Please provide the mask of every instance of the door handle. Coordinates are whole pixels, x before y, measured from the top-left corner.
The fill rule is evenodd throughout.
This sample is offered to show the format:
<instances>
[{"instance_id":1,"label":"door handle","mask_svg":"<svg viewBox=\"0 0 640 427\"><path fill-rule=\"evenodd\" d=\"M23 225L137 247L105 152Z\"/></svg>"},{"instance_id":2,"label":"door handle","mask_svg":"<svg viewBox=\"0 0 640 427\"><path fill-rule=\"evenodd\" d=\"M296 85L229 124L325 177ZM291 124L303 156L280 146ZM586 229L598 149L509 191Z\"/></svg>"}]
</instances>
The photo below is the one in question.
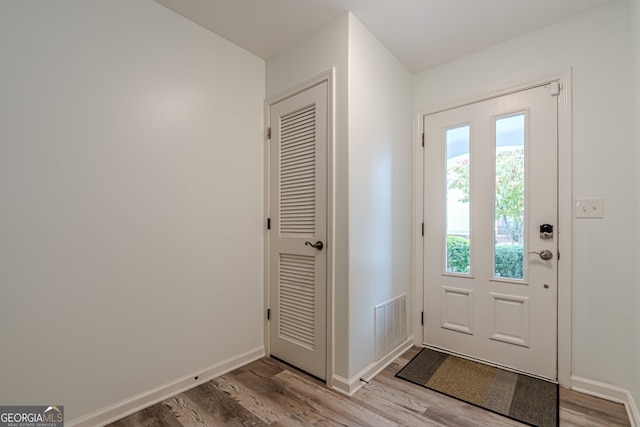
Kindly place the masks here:
<instances>
[{"instance_id":1,"label":"door handle","mask_svg":"<svg viewBox=\"0 0 640 427\"><path fill-rule=\"evenodd\" d=\"M322 241L317 241L315 244L308 241L305 241L305 245L311 246L319 251L323 249L324 245Z\"/></svg>"},{"instance_id":2,"label":"door handle","mask_svg":"<svg viewBox=\"0 0 640 427\"><path fill-rule=\"evenodd\" d=\"M534 251L526 253L529 254L537 254L543 260L549 260L553 258L553 254L550 250L546 250L546 249L539 252L534 252Z\"/></svg>"}]
</instances>

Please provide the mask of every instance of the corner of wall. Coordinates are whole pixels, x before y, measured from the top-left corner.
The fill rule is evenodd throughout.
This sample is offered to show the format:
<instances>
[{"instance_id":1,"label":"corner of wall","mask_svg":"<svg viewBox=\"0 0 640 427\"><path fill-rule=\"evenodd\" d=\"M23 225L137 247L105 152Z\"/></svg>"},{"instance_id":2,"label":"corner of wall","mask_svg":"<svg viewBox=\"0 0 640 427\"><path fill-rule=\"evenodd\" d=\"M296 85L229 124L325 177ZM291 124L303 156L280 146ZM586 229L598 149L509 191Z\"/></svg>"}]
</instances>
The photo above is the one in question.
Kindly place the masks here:
<instances>
[{"instance_id":1,"label":"corner of wall","mask_svg":"<svg viewBox=\"0 0 640 427\"><path fill-rule=\"evenodd\" d=\"M630 420L631 427L635 427L640 425L640 414L633 395L630 391L610 384L581 377L576 376L572 376L571 381L571 389L575 391L624 405Z\"/></svg>"},{"instance_id":2,"label":"corner of wall","mask_svg":"<svg viewBox=\"0 0 640 427\"><path fill-rule=\"evenodd\" d=\"M640 0L631 0L631 11L630 15L632 34L632 45L634 60L634 68L633 72L635 91L635 99L634 114L636 118L640 112ZM640 402L640 364L636 363L633 377L635 380L632 391L633 400L636 404ZM635 360L640 360L640 311L635 310L636 319L634 323L636 326L635 349ZM636 120L635 135L636 159L636 165L640 164L640 132L640 121ZM640 173L636 178L636 211L640 213ZM640 305L640 283L635 285L636 295L636 306ZM636 422L640 426L640 415L638 415L638 407L634 403ZM640 242L640 223L638 226L636 242Z\"/></svg>"},{"instance_id":3,"label":"corner of wall","mask_svg":"<svg viewBox=\"0 0 640 427\"><path fill-rule=\"evenodd\" d=\"M378 361L371 363L357 374L348 379L334 374L333 381L333 389L347 396L353 396L363 385L363 383L367 383L393 362L397 358L407 351L413 346L414 336L409 336L406 340L383 358Z\"/></svg>"}]
</instances>

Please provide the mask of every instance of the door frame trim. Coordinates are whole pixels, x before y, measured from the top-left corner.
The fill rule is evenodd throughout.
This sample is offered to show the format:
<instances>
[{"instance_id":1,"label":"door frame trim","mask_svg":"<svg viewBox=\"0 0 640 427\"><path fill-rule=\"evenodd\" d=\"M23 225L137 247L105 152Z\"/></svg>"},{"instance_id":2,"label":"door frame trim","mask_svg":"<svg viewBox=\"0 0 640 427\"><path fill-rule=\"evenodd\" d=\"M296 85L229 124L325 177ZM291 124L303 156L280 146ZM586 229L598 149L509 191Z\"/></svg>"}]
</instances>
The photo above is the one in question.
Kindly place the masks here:
<instances>
[{"instance_id":1,"label":"door frame trim","mask_svg":"<svg viewBox=\"0 0 640 427\"><path fill-rule=\"evenodd\" d=\"M326 370L325 381L328 387L333 387L334 358L334 278L335 252L333 248L335 240L335 179L334 175L335 107L335 68L331 68L274 96L264 99L264 149L263 153L264 161L263 195L264 193L263 228L263 284L263 312L264 316L263 331L265 354L270 356L270 334L267 313L270 303L270 235L267 229L267 220L270 214L270 141L268 137L268 129L271 117L270 112L271 106L306 90L325 82L327 83L327 204L327 236L326 249L327 253L326 320Z\"/></svg>"},{"instance_id":2,"label":"door frame trim","mask_svg":"<svg viewBox=\"0 0 640 427\"><path fill-rule=\"evenodd\" d=\"M414 319L413 325L415 345L422 346L424 341L424 332L420 314L424 311L423 274L423 247L422 224L424 220L423 213L423 176L424 172L422 138L425 115L432 114L529 89L557 81L562 85L558 101L558 252L562 259L558 263L558 321L557 330L558 344L557 348L558 382L565 387L571 387L572 333L572 243L573 207L572 182L572 69L568 69L542 78L536 78L508 85L479 95L425 110L416 110L414 118L414 150L413 179L414 195L413 199L414 225L413 257Z\"/></svg>"}]
</instances>

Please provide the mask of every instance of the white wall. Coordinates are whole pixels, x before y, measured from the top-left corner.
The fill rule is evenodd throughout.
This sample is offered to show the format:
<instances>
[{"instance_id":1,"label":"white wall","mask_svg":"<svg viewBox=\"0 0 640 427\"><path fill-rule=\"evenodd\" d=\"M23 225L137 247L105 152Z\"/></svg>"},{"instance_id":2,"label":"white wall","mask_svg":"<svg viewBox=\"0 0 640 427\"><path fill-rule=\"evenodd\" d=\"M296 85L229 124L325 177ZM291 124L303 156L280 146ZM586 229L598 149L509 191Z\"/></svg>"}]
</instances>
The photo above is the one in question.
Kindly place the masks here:
<instances>
[{"instance_id":1,"label":"white wall","mask_svg":"<svg viewBox=\"0 0 640 427\"><path fill-rule=\"evenodd\" d=\"M150 0L56 0L0 2L0 201L0 307L1 377L0 400L4 404L63 404L68 421L262 345L262 103L264 96L264 62Z\"/></svg>"},{"instance_id":2,"label":"white wall","mask_svg":"<svg viewBox=\"0 0 640 427\"><path fill-rule=\"evenodd\" d=\"M348 270L347 211L348 203L347 169L348 157L347 147L348 131L348 28L349 22L347 13L335 20L313 35L299 42L289 50L267 61L266 66L266 90L268 98L276 96L293 87L332 68L335 68L335 89L334 112L335 119L334 164L334 193L335 215L334 222L335 240L327 242L333 245L334 263L334 323L335 327L334 342L334 372L338 375L345 377L347 373L348 335L347 325L348 305Z\"/></svg>"},{"instance_id":3,"label":"white wall","mask_svg":"<svg viewBox=\"0 0 640 427\"><path fill-rule=\"evenodd\" d=\"M407 328L411 332L412 298L412 112L412 75L404 65L350 13L349 26L349 171L349 281L349 379L374 362L375 351L374 306L407 293Z\"/></svg>"},{"instance_id":4,"label":"white wall","mask_svg":"<svg viewBox=\"0 0 640 427\"><path fill-rule=\"evenodd\" d=\"M573 67L573 197L604 197L604 220L574 220L573 313L573 374L627 388L632 387L634 380L630 374L637 364L636 346L630 337L637 337L638 246L635 242L638 228L635 183L637 164L634 123L638 117L633 108L629 13L629 1L621 0L529 34L495 46L416 75L414 79L414 105L418 111L485 93L508 84L541 77Z\"/></svg>"},{"instance_id":5,"label":"white wall","mask_svg":"<svg viewBox=\"0 0 640 427\"><path fill-rule=\"evenodd\" d=\"M635 131L635 141L636 147L640 146L640 120L636 120L640 112L640 0L631 0L631 5L630 24L632 29L633 45L633 57L635 61L633 75L635 79L635 104L634 113L636 118L635 122L636 126ZM636 405L640 405L640 364L636 362L633 376L634 382L631 387ZM635 361L640 360L640 310L633 310L637 318L632 322L636 325L635 342ZM636 201L640 212L640 180L640 173L636 178ZM636 303L636 307L640 306L640 283L636 283L635 287L636 295L635 299ZM640 150L637 149L636 165L640 165ZM640 242L640 234L637 235L637 241ZM638 231L640 232L640 226Z\"/></svg>"}]
</instances>

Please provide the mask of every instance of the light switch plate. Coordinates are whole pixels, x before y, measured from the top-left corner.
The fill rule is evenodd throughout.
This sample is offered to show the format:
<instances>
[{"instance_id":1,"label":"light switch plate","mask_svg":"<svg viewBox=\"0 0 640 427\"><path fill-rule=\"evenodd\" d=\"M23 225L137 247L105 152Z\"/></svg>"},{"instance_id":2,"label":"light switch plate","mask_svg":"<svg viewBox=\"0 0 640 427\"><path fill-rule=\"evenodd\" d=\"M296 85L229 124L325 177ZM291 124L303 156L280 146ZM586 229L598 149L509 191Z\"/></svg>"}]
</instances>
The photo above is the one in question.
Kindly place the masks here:
<instances>
[{"instance_id":1,"label":"light switch plate","mask_svg":"<svg viewBox=\"0 0 640 427\"><path fill-rule=\"evenodd\" d=\"M603 218L603 198L592 198L590 199L576 199L575 210L575 218Z\"/></svg>"}]
</instances>

